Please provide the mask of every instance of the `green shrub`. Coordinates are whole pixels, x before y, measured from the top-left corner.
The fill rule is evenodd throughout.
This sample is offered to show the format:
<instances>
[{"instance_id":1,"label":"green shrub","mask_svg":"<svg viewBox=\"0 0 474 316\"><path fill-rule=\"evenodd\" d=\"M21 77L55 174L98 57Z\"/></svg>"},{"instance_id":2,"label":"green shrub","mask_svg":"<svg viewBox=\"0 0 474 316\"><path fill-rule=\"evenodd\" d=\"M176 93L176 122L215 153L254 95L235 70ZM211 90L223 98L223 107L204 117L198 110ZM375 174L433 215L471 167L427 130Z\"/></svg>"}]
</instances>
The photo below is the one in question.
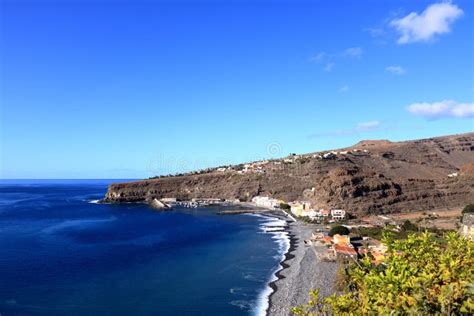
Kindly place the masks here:
<instances>
[{"instance_id":1,"label":"green shrub","mask_svg":"<svg viewBox=\"0 0 474 316\"><path fill-rule=\"evenodd\" d=\"M328 235L332 237L333 236L337 234L342 235L348 235L350 232L348 228L344 226L335 226L331 228L328 234Z\"/></svg>"},{"instance_id":2,"label":"green shrub","mask_svg":"<svg viewBox=\"0 0 474 316\"><path fill-rule=\"evenodd\" d=\"M334 294L327 298L319 298L319 290L310 291L310 299L308 304L292 308L292 313L299 316L326 315L474 315L474 297L473 293L474 273L474 242L461 236L453 231L440 239L427 232L422 234L411 234L405 239L399 240L385 239L388 249L388 256L385 261L385 265L373 265L368 257L350 266L349 271L350 285L340 294Z\"/></svg>"},{"instance_id":3,"label":"green shrub","mask_svg":"<svg viewBox=\"0 0 474 316\"><path fill-rule=\"evenodd\" d=\"M291 206L286 203L280 203L280 208L284 210L290 210L291 208Z\"/></svg>"},{"instance_id":4,"label":"green shrub","mask_svg":"<svg viewBox=\"0 0 474 316\"><path fill-rule=\"evenodd\" d=\"M462 212L462 214L469 213L474 213L474 204L469 204L465 206Z\"/></svg>"},{"instance_id":5,"label":"green shrub","mask_svg":"<svg viewBox=\"0 0 474 316\"><path fill-rule=\"evenodd\" d=\"M401 229L402 227L403 231L410 232L414 232L418 231L418 226L414 224L409 220L408 219L402 224Z\"/></svg>"}]
</instances>

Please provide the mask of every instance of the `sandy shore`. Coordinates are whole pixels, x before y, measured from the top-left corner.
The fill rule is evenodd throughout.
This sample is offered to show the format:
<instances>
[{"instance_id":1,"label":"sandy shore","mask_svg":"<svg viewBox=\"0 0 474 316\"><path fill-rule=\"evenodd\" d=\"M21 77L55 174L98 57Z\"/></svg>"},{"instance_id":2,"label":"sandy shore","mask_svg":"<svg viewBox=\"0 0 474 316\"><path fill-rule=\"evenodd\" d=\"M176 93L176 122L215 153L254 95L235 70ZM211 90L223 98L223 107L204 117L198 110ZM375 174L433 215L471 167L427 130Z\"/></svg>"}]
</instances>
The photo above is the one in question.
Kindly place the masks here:
<instances>
[{"instance_id":1,"label":"sandy shore","mask_svg":"<svg viewBox=\"0 0 474 316\"><path fill-rule=\"evenodd\" d=\"M321 261L316 255L315 248L304 245L304 240L310 238L311 234L318 226L299 222L289 224L289 230L291 238L291 245L284 262L282 263L283 269L277 273L278 280L270 284L274 291L271 295L267 315L291 315L290 312L291 307L306 303L308 299L308 294L310 290L320 288L320 295L324 297L332 294L337 267L336 263Z\"/></svg>"}]
</instances>

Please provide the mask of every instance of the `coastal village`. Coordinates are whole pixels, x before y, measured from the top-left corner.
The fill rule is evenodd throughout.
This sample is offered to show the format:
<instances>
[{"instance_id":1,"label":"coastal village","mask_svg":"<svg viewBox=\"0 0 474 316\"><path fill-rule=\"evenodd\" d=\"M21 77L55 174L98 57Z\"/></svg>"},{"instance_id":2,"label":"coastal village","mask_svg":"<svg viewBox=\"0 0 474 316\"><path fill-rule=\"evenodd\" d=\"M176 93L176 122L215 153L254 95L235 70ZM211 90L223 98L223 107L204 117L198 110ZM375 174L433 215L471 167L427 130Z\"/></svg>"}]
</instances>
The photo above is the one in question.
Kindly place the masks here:
<instances>
[{"instance_id":1,"label":"coastal village","mask_svg":"<svg viewBox=\"0 0 474 316\"><path fill-rule=\"evenodd\" d=\"M387 255L387 246L379 239L370 236L370 232L386 229L396 234L404 230L414 230L418 227L406 219L399 220L386 215L381 215L365 218L364 221L347 218L346 211L341 209L315 209L309 201L296 201L285 203L285 201L264 196L256 196L251 200L256 206L269 209L279 209L287 211L286 215L293 221L301 221L317 225L309 238L303 241L305 246L316 247L319 258L328 261L333 261L346 258L356 259L368 256L372 259L372 263L376 265L383 263ZM456 228L462 235L474 241L474 213L465 213ZM435 219L440 216L433 211L424 218ZM364 235L364 231L369 233Z\"/></svg>"},{"instance_id":2,"label":"coastal village","mask_svg":"<svg viewBox=\"0 0 474 316\"><path fill-rule=\"evenodd\" d=\"M374 264L382 264L387 255L387 247L380 239L372 236L374 231L379 231L386 229L396 233L407 229L406 225L410 225L409 230L416 226L408 220L398 219L388 215L382 215L367 217L362 220L356 219L349 213L342 209L329 209L317 208L309 201L294 201L288 202L266 196L256 196L251 199L251 203L243 203L238 200L204 199L193 199L189 201L180 201L175 198L166 198L159 201L167 207L179 206L193 208L213 205L228 206L244 205L247 209L237 210L221 211L220 214L265 213L265 211L282 212L289 222L307 223L309 227L314 227L307 238L301 241L305 246L314 248L319 259L330 262L342 259L355 259L369 256ZM458 228L461 234L474 240L474 214L465 214ZM439 216L435 213L427 214L426 218L435 219ZM265 210L264 212L252 210L252 206ZM280 230L272 229L272 233Z\"/></svg>"},{"instance_id":3,"label":"coastal village","mask_svg":"<svg viewBox=\"0 0 474 316\"><path fill-rule=\"evenodd\" d=\"M353 148L351 149L338 150L308 154L302 154L290 153L287 157L279 159L266 159L244 164L221 166L213 168L208 168L175 175L162 175L149 178L151 179L164 178L174 176L193 175L211 173L209 172L226 173L249 174L261 174L266 173L268 169L282 168L286 165L306 162L310 159L325 160L344 159L345 156L351 155L360 157L369 156L372 154L368 149L358 148Z\"/></svg>"},{"instance_id":4,"label":"coastal village","mask_svg":"<svg viewBox=\"0 0 474 316\"><path fill-rule=\"evenodd\" d=\"M346 211L341 209L314 209L309 201L294 201L287 204L284 201L262 196L252 198L252 202L257 206L265 208L284 209L288 205L288 216L294 221L300 220L312 223L319 224L317 229L312 233L310 238L303 241L306 246L313 246L319 249L318 256L322 259L329 261L334 261L338 258L345 257L355 258L369 254L374 258L373 262L377 264L381 263L386 254L387 248L381 241L367 236L349 236L349 229L357 226L349 225L334 226L346 228L335 234L331 234L328 226L323 224L333 224L338 223L346 219ZM376 226L367 224L361 226L368 227L374 227ZM326 228L327 232L323 232Z\"/></svg>"},{"instance_id":5,"label":"coastal village","mask_svg":"<svg viewBox=\"0 0 474 316\"><path fill-rule=\"evenodd\" d=\"M247 163L210 168L172 176L159 176L137 183L112 185L106 197L105 202L139 201L147 203L157 209L179 207L196 208L216 205L215 212L219 215L249 214L261 217L258 233L270 234L284 254L274 275L275 280L268 285L274 290L269 299L268 315L288 315L289 307L304 304L311 290L318 289L321 298L327 297L335 293L338 280L347 280L350 270L371 262L373 269L385 270L394 259L384 237L390 234L394 240L404 241L410 236L421 236L424 231L429 231L435 240L441 240L448 231L456 231L474 241L474 212L463 214L459 206L472 201L472 192L469 188L474 170L474 164L468 160L472 141L461 137L455 147L448 142L438 146L438 139L423 141L424 147L418 142L392 143L388 141L363 141L349 148L300 155L292 154L282 158L263 160ZM447 151L456 151L463 163L447 159ZM155 178L171 178L161 180Z\"/></svg>"}]
</instances>

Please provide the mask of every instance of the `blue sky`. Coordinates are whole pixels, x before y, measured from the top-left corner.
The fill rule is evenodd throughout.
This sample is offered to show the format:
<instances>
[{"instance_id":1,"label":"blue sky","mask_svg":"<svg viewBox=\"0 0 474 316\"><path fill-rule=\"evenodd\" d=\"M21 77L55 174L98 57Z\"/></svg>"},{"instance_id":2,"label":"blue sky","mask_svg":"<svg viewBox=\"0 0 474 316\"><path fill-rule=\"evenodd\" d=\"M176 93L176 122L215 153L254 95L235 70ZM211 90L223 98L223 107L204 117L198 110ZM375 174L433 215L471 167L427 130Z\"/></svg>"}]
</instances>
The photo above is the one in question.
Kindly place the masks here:
<instances>
[{"instance_id":1,"label":"blue sky","mask_svg":"<svg viewBox=\"0 0 474 316\"><path fill-rule=\"evenodd\" d=\"M139 178L226 164L348 146L362 139L403 140L474 131L474 2L470 1L259 1L17 1L0 0L1 116L0 178Z\"/></svg>"}]
</instances>

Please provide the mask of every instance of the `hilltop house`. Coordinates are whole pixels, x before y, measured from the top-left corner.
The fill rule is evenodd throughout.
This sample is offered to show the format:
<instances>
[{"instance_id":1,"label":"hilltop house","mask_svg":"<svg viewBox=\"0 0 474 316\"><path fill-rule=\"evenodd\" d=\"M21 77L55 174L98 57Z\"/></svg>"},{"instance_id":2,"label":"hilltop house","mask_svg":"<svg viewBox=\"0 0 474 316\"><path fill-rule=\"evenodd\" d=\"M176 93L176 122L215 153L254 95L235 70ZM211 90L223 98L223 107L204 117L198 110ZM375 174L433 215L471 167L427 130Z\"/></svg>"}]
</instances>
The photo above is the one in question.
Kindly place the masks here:
<instances>
[{"instance_id":1,"label":"hilltop house","mask_svg":"<svg viewBox=\"0 0 474 316\"><path fill-rule=\"evenodd\" d=\"M332 159L336 157L336 154L332 152L328 152L330 153L326 153L322 156L323 158L324 159Z\"/></svg>"}]
</instances>

